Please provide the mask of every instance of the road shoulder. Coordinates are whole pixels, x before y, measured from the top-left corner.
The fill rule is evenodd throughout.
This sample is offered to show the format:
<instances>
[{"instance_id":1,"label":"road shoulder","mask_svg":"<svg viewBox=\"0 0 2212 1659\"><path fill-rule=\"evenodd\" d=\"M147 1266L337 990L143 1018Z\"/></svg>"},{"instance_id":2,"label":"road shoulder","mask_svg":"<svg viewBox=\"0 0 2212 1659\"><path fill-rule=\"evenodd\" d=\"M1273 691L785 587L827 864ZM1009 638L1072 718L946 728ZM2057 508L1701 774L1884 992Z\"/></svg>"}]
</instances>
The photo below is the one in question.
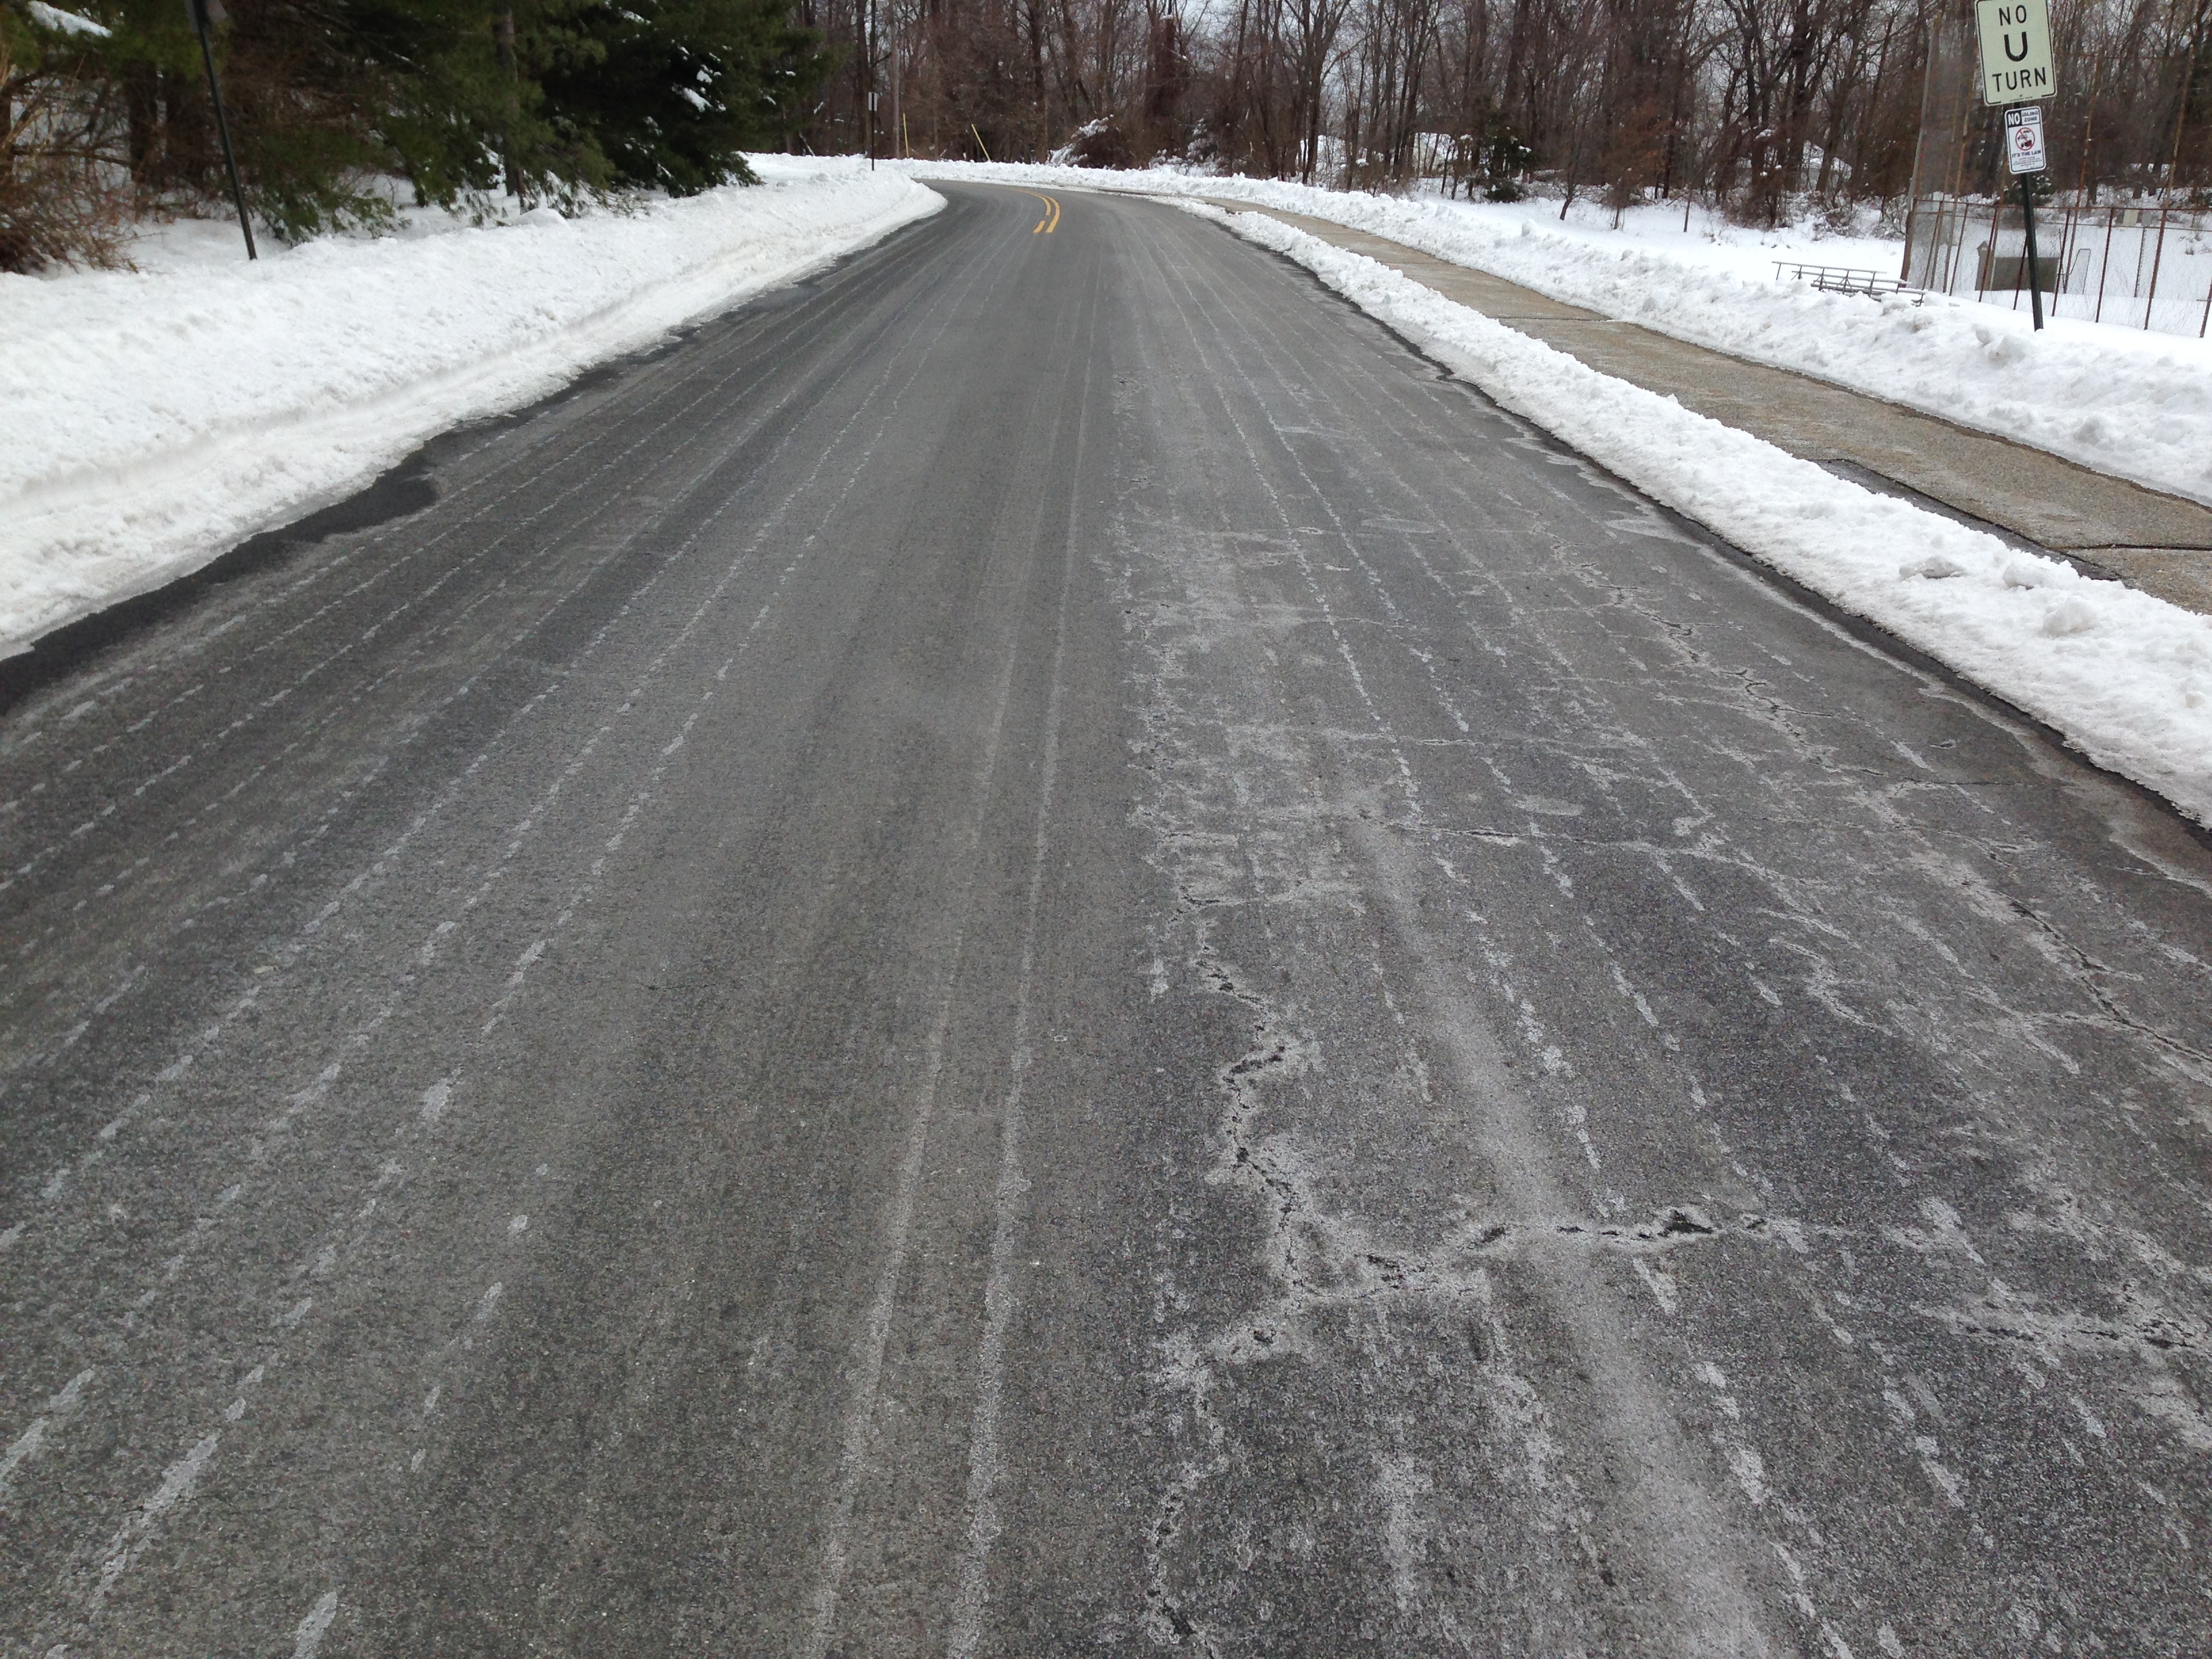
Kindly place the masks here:
<instances>
[{"instance_id":1,"label":"road shoulder","mask_svg":"<svg viewBox=\"0 0 2212 1659\"><path fill-rule=\"evenodd\" d=\"M1638 386L1865 485L1934 509L2071 562L2087 574L2112 580L2203 614L2212 614L2212 510L2007 440L1804 375L1726 354L1556 300L1492 274L1322 219L1226 198L1200 198L1231 214L1258 213L1376 263L1614 378Z\"/></svg>"}]
</instances>

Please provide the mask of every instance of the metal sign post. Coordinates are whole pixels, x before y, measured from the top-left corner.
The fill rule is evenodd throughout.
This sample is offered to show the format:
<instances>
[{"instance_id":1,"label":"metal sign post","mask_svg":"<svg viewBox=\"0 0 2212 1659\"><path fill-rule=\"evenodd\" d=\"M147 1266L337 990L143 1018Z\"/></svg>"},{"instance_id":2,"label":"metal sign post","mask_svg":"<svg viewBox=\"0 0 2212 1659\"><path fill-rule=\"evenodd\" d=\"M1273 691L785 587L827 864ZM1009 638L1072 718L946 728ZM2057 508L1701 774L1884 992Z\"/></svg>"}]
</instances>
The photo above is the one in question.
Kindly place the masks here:
<instances>
[{"instance_id":1,"label":"metal sign post","mask_svg":"<svg viewBox=\"0 0 2212 1659\"><path fill-rule=\"evenodd\" d=\"M258 258L232 142L213 56L210 33L210 21L220 22L225 15L219 0L186 0L189 12L198 36L222 152L250 261Z\"/></svg>"},{"instance_id":2,"label":"metal sign post","mask_svg":"<svg viewBox=\"0 0 2212 1659\"><path fill-rule=\"evenodd\" d=\"M2024 225L2027 270L2034 330L2044 327L2033 200L2033 176L2045 171L2046 161L2042 107L2033 100L2051 94L2054 86L2045 0L1978 0L1976 15L1981 63L1981 91L1985 103L2005 106L2003 135L2009 173L2019 180Z\"/></svg>"},{"instance_id":3,"label":"metal sign post","mask_svg":"<svg viewBox=\"0 0 2212 1659\"><path fill-rule=\"evenodd\" d=\"M2018 179L2023 214L2027 276L2034 329L2039 331L2045 325L2040 298L2040 273L2033 216L2033 187L2034 176L2045 171L2047 165L2042 108L2039 104L2008 107L2004 112L2004 129L2008 164L2011 173Z\"/></svg>"}]
</instances>

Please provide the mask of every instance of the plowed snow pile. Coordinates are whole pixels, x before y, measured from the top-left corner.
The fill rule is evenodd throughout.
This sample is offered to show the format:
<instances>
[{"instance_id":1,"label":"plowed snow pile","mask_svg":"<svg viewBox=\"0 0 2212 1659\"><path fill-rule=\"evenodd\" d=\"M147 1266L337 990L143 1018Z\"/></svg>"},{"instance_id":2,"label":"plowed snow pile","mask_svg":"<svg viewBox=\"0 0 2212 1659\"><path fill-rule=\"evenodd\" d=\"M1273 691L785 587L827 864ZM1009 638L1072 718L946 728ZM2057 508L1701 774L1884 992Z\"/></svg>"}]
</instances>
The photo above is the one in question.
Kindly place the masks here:
<instances>
[{"instance_id":1,"label":"plowed snow pile","mask_svg":"<svg viewBox=\"0 0 2212 1659\"><path fill-rule=\"evenodd\" d=\"M196 568L246 536L354 491L441 430L543 397L594 362L648 345L679 325L794 277L942 207L941 198L902 176L857 162L767 157L756 161L764 184L568 220L544 210L510 225L469 228L439 216L411 216L411 235L317 240L246 264L228 226L155 242L142 270L0 278L0 656L86 612Z\"/></svg>"}]
</instances>

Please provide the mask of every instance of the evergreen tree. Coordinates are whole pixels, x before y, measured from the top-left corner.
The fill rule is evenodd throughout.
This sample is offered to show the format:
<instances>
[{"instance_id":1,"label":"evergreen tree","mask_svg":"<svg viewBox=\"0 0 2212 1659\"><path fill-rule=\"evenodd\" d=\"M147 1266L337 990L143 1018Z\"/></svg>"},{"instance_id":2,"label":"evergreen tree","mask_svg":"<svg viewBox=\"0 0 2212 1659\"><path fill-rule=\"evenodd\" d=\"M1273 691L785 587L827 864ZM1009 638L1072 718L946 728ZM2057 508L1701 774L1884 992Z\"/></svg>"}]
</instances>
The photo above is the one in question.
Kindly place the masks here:
<instances>
[{"instance_id":1,"label":"evergreen tree","mask_svg":"<svg viewBox=\"0 0 2212 1659\"><path fill-rule=\"evenodd\" d=\"M656 188L680 195L751 177L743 150L781 141L798 125L832 62L776 0L226 0L213 41L250 207L257 220L283 239L388 222L395 178L424 204L489 205L497 193L566 206L607 191ZM88 27L60 26L33 0L0 0L0 75L9 123L0 137L0 269L28 269L52 258L107 258L129 211L222 201L224 193L199 43L182 0L76 0Z\"/></svg>"},{"instance_id":2,"label":"evergreen tree","mask_svg":"<svg viewBox=\"0 0 2212 1659\"><path fill-rule=\"evenodd\" d=\"M723 182L752 180L742 151L781 141L801 119L803 101L825 78L830 66L807 34L791 27L777 0L600 0L574 18L575 46L550 63L542 77L549 112L593 143L610 164L614 183L687 195Z\"/></svg>"},{"instance_id":3,"label":"evergreen tree","mask_svg":"<svg viewBox=\"0 0 2212 1659\"><path fill-rule=\"evenodd\" d=\"M33 270L55 260L111 263L120 244L133 203L112 161L124 130L117 71L128 60L112 29L76 9L33 9L26 0L0 0L0 270Z\"/></svg>"}]
</instances>

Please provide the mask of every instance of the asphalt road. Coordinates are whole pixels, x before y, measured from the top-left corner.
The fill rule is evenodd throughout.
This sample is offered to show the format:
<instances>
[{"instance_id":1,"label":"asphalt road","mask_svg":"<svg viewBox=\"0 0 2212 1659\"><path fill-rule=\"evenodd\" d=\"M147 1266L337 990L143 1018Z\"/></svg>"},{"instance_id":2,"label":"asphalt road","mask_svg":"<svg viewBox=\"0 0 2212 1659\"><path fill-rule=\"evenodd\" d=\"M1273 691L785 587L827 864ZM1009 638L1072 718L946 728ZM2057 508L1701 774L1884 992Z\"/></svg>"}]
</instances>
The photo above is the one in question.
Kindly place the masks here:
<instances>
[{"instance_id":1,"label":"asphalt road","mask_svg":"<svg viewBox=\"0 0 2212 1659\"><path fill-rule=\"evenodd\" d=\"M2169 814L1996 708L1844 626L1429 366L1294 269L1164 205L950 186L943 216L514 421L453 437L331 533L270 550L96 647L0 714L0 1651L12 1655L1680 1655L2200 1654L2212 1647L2212 853Z\"/></svg>"}]
</instances>

